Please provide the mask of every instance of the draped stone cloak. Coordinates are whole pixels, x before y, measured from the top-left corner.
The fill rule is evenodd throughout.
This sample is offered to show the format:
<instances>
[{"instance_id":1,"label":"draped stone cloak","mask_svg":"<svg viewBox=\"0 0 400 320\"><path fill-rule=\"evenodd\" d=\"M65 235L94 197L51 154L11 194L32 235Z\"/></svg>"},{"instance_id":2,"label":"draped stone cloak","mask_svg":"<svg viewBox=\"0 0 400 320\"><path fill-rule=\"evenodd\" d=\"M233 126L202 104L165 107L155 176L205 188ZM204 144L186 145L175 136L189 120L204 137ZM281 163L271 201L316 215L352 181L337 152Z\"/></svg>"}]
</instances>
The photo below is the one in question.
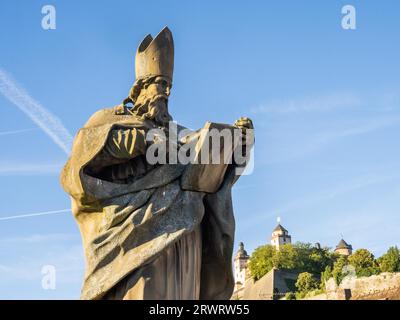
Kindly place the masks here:
<instances>
[{"instance_id":1,"label":"draped stone cloak","mask_svg":"<svg viewBox=\"0 0 400 320\"><path fill-rule=\"evenodd\" d=\"M233 165L229 165L222 184L216 193L208 193L183 190L180 185L180 178L186 166L179 164L157 165L128 183L120 183L96 177L87 170L93 162L102 162L101 155L114 128L130 129L137 132L134 147L139 148L143 138L137 133L146 131L154 127L154 122L147 120L143 120L128 112L126 107L121 105L110 109L104 109L95 113L77 134L74 140L71 155L62 171L60 179L64 190L70 195L72 203L72 211L80 229L86 261L85 276L80 299L100 299L122 280L133 272L157 259L164 251L190 232L200 227L202 240L201 253L200 299L230 299L233 290L232 257L235 224L231 196L231 188L237 178L234 174Z\"/></svg>"}]
</instances>

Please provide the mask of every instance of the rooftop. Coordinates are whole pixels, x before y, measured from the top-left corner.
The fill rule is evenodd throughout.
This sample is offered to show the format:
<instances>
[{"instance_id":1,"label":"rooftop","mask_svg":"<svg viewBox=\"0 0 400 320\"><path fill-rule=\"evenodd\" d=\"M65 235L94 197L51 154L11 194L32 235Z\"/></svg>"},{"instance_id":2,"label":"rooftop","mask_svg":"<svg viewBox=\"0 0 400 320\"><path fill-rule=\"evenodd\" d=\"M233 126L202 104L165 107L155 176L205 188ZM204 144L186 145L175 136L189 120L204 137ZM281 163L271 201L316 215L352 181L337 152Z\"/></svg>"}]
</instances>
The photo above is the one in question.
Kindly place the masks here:
<instances>
[{"instance_id":1,"label":"rooftop","mask_svg":"<svg viewBox=\"0 0 400 320\"><path fill-rule=\"evenodd\" d=\"M288 230L287 230L280 224L278 224L273 231L273 232L278 231L288 232Z\"/></svg>"},{"instance_id":2,"label":"rooftop","mask_svg":"<svg viewBox=\"0 0 400 320\"><path fill-rule=\"evenodd\" d=\"M246 257L247 259L248 255L247 252L244 248L244 246L243 242L240 242L239 244L239 248L236 255L238 257Z\"/></svg>"},{"instance_id":3,"label":"rooftop","mask_svg":"<svg viewBox=\"0 0 400 320\"><path fill-rule=\"evenodd\" d=\"M336 249L352 249L352 246L350 244L346 243L347 242L343 239L341 239L336 247Z\"/></svg>"}]
</instances>

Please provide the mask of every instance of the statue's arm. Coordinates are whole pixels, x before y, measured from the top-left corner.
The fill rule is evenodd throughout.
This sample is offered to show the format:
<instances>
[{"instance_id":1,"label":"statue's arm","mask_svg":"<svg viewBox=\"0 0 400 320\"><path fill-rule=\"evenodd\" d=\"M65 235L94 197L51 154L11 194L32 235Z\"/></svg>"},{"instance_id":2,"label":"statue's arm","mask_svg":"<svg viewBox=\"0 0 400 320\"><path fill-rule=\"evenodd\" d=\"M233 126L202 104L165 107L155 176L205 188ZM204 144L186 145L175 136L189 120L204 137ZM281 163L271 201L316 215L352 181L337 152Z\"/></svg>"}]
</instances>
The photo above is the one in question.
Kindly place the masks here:
<instances>
[{"instance_id":1,"label":"statue's arm","mask_svg":"<svg viewBox=\"0 0 400 320\"><path fill-rule=\"evenodd\" d=\"M133 128L119 127L110 131L107 139L103 148L89 164L87 168L94 173L98 172L103 168L112 165L123 163L138 156L145 154L147 145L144 130Z\"/></svg>"},{"instance_id":2,"label":"statue's arm","mask_svg":"<svg viewBox=\"0 0 400 320\"><path fill-rule=\"evenodd\" d=\"M115 159L124 160L132 159L137 156L145 153L146 149L146 143L145 134L144 130L139 129L121 128L119 129L115 129L110 132L109 136L105 145L104 150L109 156Z\"/></svg>"}]
</instances>

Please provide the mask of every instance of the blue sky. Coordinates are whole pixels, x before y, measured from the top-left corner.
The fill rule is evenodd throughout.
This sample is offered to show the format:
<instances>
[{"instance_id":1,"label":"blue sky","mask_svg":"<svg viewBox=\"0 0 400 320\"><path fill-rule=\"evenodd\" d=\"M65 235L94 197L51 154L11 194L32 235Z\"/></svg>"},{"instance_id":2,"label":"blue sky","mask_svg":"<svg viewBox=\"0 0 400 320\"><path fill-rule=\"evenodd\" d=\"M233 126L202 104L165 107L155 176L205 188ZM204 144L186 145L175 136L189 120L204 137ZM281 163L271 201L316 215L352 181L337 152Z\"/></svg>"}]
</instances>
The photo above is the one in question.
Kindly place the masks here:
<instances>
[{"instance_id":1,"label":"blue sky","mask_svg":"<svg viewBox=\"0 0 400 320\"><path fill-rule=\"evenodd\" d=\"M172 30L175 42L175 62L174 83L169 106L176 121L192 128L202 127L205 121L232 123L243 114L252 118L256 129L255 168L253 175L241 177L234 190L236 225L235 251L240 240L249 251L269 241L278 216L295 241L317 242L333 248L342 236L356 248L368 248L378 257L391 245L399 245L400 209L400 150L399 146L400 128L400 45L398 39L400 28L400 3L396 1L236 1L203 1L199 3L178 1L19 1L3 0L0 8L0 299L75 299L79 297L83 273L83 255L78 229L68 209L71 203L59 184L58 174L67 157L65 150L75 133L96 110L118 104L125 98L134 80L134 54L138 44L147 33L157 34L166 24ZM347 4L355 5L357 15L357 30L344 30L341 26L341 7ZM41 7L50 3L56 7L57 29L44 31L41 27ZM43 265L55 265L57 273L56 290L44 290L41 285ZM13 219L5 217L56 211L52 214Z\"/></svg>"}]
</instances>

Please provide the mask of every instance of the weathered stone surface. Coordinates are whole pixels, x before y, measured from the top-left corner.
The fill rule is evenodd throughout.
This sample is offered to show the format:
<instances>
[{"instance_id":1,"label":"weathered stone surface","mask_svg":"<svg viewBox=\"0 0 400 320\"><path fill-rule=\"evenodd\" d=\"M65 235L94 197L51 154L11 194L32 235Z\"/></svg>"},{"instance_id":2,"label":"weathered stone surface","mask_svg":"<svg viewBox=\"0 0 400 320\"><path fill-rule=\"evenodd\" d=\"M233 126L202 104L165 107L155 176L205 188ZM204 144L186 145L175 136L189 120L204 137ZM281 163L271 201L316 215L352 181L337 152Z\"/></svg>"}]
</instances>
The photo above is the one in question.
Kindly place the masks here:
<instances>
[{"instance_id":1,"label":"weathered stone surface","mask_svg":"<svg viewBox=\"0 0 400 320\"><path fill-rule=\"evenodd\" d=\"M165 27L156 38L147 36L140 45L137 53L136 80L127 98L118 106L96 112L76 135L71 154L61 174L61 184L72 200L72 210L80 229L86 260L86 270L81 299L229 299L233 289L233 279L231 263L235 225L232 206L231 189L236 179L234 162L217 171L204 169L200 175L198 184L190 177L190 190L182 188L182 174L187 166L183 164L153 164L148 161L146 151L158 141L145 138L151 130L160 129L168 134L168 123L173 119L168 111L168 98L172 82L173 60L173 46L172 33ZM241 118L235 124L235 128L252 128L251 119Z\"/></svg>"},{"instance_id":2,"label":"weathered stone surface","mask_svg":"<svg viewBox=\"0 0 400 320\"><path fill-rule=\"evenodd\" d=\"M354 300L377 299L400 299L400 273L382 273L382 274L365 277L356 278L355 276L348 276L343 279L339 286L336 285L333 278L328 281L326 285L326 291L327 299L336 300L347 300L351 299Z\"/></svg>"}]
</instances>

